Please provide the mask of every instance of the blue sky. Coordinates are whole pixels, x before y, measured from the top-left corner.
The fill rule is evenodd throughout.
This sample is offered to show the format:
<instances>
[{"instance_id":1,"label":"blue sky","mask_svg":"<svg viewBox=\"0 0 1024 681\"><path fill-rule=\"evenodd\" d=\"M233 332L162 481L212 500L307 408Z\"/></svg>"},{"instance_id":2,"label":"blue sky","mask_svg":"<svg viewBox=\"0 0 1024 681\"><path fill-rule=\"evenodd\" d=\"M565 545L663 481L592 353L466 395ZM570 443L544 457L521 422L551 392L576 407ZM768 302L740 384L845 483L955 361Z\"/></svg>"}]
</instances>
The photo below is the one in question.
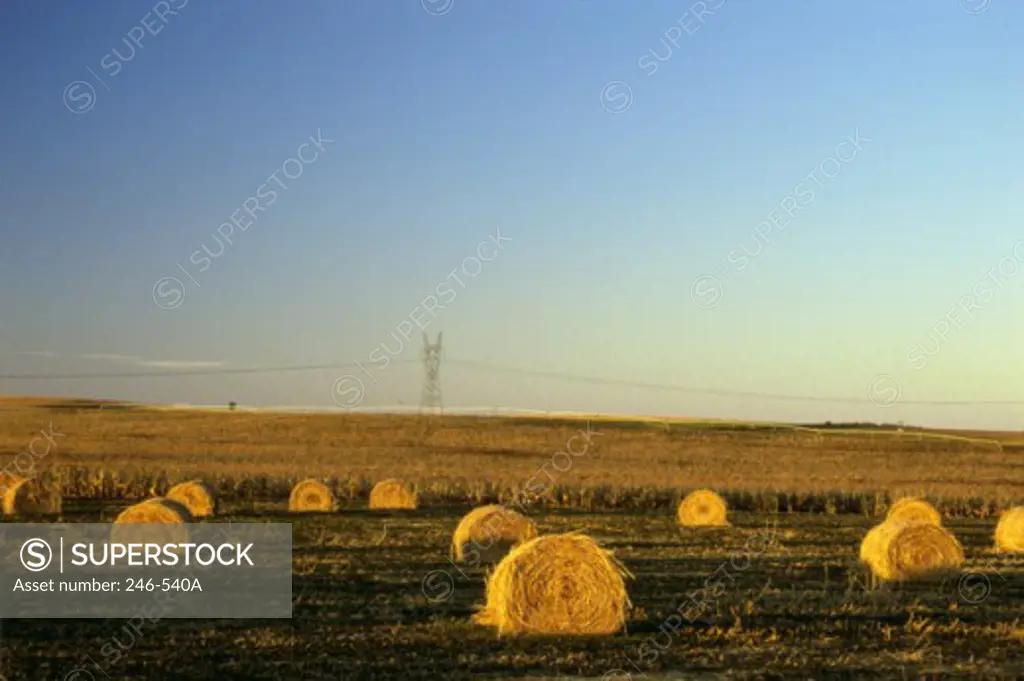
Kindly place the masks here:
<instances>
[{"instance_id":1,"label":"blue sky","mask_svg":"<svg viewBox=\"0 0 1024 681\"><path fill-rule=\"evenodd\" d=\"M444 0L383 3L174 0L153 2L45 3L15 0L0 7L0 97L8 104L0 139L0 374L105 373L361 362L362 407L419 401L418 327L400 350L392 335L412 315L446 336L442 380L446 404L770 419L895 420L949 426L1024 428L1021 406L922 403L1024 400L1024 373L1019 367L1024 249L1021 134L1024 4L958 0L842 3L724 1L627 3L608 0L496 3ZM164 402L334 406L332 386L348 369L270 374L62 380L0 379L0 393L84 395ZM830 402L689 393L518 376L460 365L456 359L647 384L847 400ZM503 248L471 260L500 229ZM449 302L426 316L421 305L431 294ZM276 189L276 200L245 201ZM216 255L200 271L204 247Z\"/></svg>"}]
</instances>

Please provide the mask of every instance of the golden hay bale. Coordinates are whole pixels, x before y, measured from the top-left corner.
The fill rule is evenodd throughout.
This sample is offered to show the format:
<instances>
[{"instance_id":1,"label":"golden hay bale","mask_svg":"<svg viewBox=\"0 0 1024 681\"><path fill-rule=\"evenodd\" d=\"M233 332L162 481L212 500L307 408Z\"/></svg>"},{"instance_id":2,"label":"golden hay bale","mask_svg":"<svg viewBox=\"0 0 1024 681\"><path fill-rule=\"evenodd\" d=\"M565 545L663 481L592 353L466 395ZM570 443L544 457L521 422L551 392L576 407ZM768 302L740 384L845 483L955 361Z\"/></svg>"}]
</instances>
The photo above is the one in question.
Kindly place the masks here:
<instances>
[{"instance_id":1,"label":"golden hay bale","mask_svg":"<svg viewBox=\"0 0 1024 681\"><path fill-rule=\"evenodd\" d=\"M1001 515L995 531L995 538L996 546L999 551L1014 553L1024 553L1024 506L1018 506L1008 510Z\"/></svg>"},{"instance_id":2,"label":"golden hay bale","mask_svg":"<svg viewBox=\"0 0 1024 681\"><path fill-rule=\"evenodd\" d=\"M892 506L887 515L886 520L898 520L917 523L926 523L941 526L942 522L941 514L930 504L921 498L901 498Z\"/></svg>"},{"instance_id":3,"label":"golden hay bale","mask_svg":"<svg viewBox=\"0 0 1024 681\"><path fill-rule=\"evenodd\" d=\"M959 569L965 559L963 548L952 533L938 525L913 521L887 520L869 531L861 545L860 556L877 577L885 581L902 581L944 576Z\"/></svg>"},{"instance_id":4,"label":"golden hay bale","mask_svg":"<svg viewBox=\"0 0 1024 681\"><path fill-rule=\"evenodd\" d=\"M3 514L7 516L33 517L54 516L60 516L62 509L62 497L59 487L53 484L48 484L36 478L20 479L6 490L3 497L2 506Z\"/></svg>"},{"instance_id":5,"label":"golden hay bale","mask_svg":"<svg viewBox=\"0 0 1024 681\"><path fill-rule=\"evenodd\" d=\"M5 496L7 491L23 480L21 476L4 471L0 471L0 501Z\"/></svg>"},{"instance_id":6,"label":"golden hay bale","mask_svg":"<svg viewBox=\"0 0 1024 681\"><path fill-rule=\"evenodd\" d=\"M451 555L456 561L474 563L497 563L517 544L535 538L537 534L537 528L532 520L498 504L479 507L471 511L462 518L453 536L451 548Z\"/></svg>"},{"instance_id":7,"label":"golden hay bale","mask_svg":"<svg viewBox=\"0 0 1024 681\"><path fill-rule=\"evenodd\" d=\"M293 512L330 512L335 510L336 506L334 497L330 489L323 483L314 479L308 479L298 483L293 487L289 499L289 510Z\"/></svg>"},{"instance_id":8,"label":"golden hay bale","mask_svg":"<svg viewBox=\"0 0 1024 681\"><path fill-rule=\"evenodd\" d=\"M194 521L190 511L184 504L173 500L157 497L129 506L115 518L111 532L111 541L123 543L187 543L189 538L188 528L184 525Z\"/></svg>"},{"instance_id":9,"label":"golden hay bale","mask_svg":"<svg viewBox=\"0 0 1024 681\"><path fill-rule=\"evenodd\" d=\"M213 487L199 480L194 480L177 484L168 491L165 498L171 500L176 501L186 506L194 518L215 516L218 506L217 496Z\"/></svg>"},{"instance_id":10,"label":"golden hay bale","mask_svg":"<svg viewBox=\"0 0 1024 681\"><path fill-rule=\"evenodd\" d=\"M919 523L905 526L893 536L888 546L888 560L894 568L898 579L914 579L951 573L959 570L965 559L965 554L959 542L953 534L941 526Z\"/></svg>"},{"instance_id":11,"label":"golden hay bale","mask_svg":"<svg viewBox=\"0 0 1024 681\"><path fill-rule=\"evenodd\" d=\"M884 547L889 538L891 531L897 523L890 523L882 522L869 530L864 537L860 545L859 552L859 559L876 573L875 564L885 551Z\"/></svg>"},{"instance_id":12,"label":"golden hay bale","mask_svg":"<svg viewBox=\"0 0 1024 681\"><path fill-rule=\"evenodd\" d=\"M689 494L682 500L677 510L677 520L680 525L687 527L715 527L728 526L727 515L727 507L725 501L713 491L708 489L700 489Z\"/></svg>"},{"instance_id":13,"label":"golden hay bale","mask_svg":"<svg viewBox=\"0 0 1024 681\"><path fill-rule=\"evenodd\" d=\"M5 471L0 471L0 511L2 511L3 503L3 498L7 495L7 491L17 483L25 479L21 476Z\"/></svg>"},{"instance_id":14,"label":"golden hay bale","mask_svg":"<svg viewBox=\"0 0 1024 681\"><path fill-rule=\"evenodd\" d=\"M418 501L417 494L406 487L401 481L394 479L388 479L377 483L371 491L369 499L369 508L374 509L417 509Z\"/></svg>"},{"instance_id":15,"label":"golden hay bale","mask_svg":"<svg viewBox=\"0 0 1024 681\"><path fill-rule=\"evenodd\" d=\"M497 628L499 636L506 633L526 633L555 635L576 634L613 634L624 626L629 601L623 580L633 577L611 552L601 548L590 536L574 533L540 536L517 546L501 561L487 580L485 605L472 617L477 623Z\"/></svg>"},{"instance_id":16,"label":"golden hay bale","mask_svg":"<svg viewBox=\"0 0 1024 681\"><path fill-rule=\"evenodd\" d=\"M149 524L156 523L171 524L192 523L194 519L188 507L177 501L160 497L155 497L130 506L121 512L114 521L115 524L121 523L134 524Z\"/></svg>"}]
</instances>

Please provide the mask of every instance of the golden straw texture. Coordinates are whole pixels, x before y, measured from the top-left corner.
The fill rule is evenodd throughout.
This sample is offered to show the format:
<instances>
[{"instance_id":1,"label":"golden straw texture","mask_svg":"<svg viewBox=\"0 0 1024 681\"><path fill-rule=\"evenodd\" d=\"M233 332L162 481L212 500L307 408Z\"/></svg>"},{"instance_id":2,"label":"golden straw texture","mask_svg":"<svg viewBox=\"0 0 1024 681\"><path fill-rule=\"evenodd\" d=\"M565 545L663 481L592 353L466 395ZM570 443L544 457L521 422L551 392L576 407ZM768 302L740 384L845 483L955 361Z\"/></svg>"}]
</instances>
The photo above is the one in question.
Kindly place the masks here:
<instances>
[{"instance_id":1,"label":"golden straw texture","mask_svg":"<svg viewBox=\"0 0 1024 681\"><path fill-rule=\"evenodd\" d=\"M488 505L474 509L462 518L453 536L451 554L454 560L471 564L492 563L500 561L514 545L535 538L537 534L536 526L532 520L500 505Z\"/></svg>"},{"instance_id":2,"label":"golden straw texture","mask_svg":"<svg viewBox=\"0 0 1024 681\"><path fill-rule=\"evenodd\" d=\"M372 509L417 509L418 501L417 494L406 487L401 481L394 479L388 479L377 483L371 491L368 506Z\"/></svg>"},{"instance_id":3,"label":"golden straw texture","mask_svg":"<svg viewBox=\"0 0 1024 681\"><path fill-rule=\"evenodd\" d=\"M5 496L7 491L23 480L21 476L4 471L0 471L0 501Z\"/></svg>"},{"instance_id":4,"label":"golden straw texture","mask_svg":"<svg viewBox=\"0 0 1024 681\"><path fill-rule=\"evenodd\" d=\"M932 523L895 520L887 520L869 531L861 544L860 557L878 578L885 581L903 581L945 576L959 569L965 559L963 550L956 538L946 529Z\"/></svg>"},{"instance_id":5,"label":"golden straw texture","mask_svg":"<svg viewBox=\"0 0 1024 681\"><path fill-rule=\"evenodd\" d=\"M713 491L708 489L700 489L689 494L682 500L677 510L677 520L680 525L687 527L713 527L728 526L727 515L727 507L725 501Z\"/></svg>"},{"instance_id":6,"label":"golden straw texture","mask_svg":"<svg viewBox=\"0 0 1024 681\"><path fill-rule=\"evenodd\" d=\"M877 573L875 565L879 560L884 560L885 545L888 541L891 533L895 528L898 523L889 523L883 522L869 529L861 543L859 551L859 557L861 561L871 568L872 572Z\"/></svg>"},{"instance_id":7,"label":"golden straw texture","mask_svg":"<svg viewBox=\"0 0 1024 681\"><path fill-rule=\"evenodd\" d=\"M998 551L1013 553L1024 553L1024 506L1018 506L1008 510L1001 515L995 531L995 541Z\"/></svg>"},{"instance_id":8,"label":"golden straw texture","mask_svg":"<svg viewBox=\"0 0 1024 681\"><path fill-rule=\"evenodd\" d=\"M171 543L180 544L188 542L189 534L186 524L194 521L188 508L179 502L158 497L135 504L127 508L116 517L111 532L112 541L122 543Z\"/></svg>"},{"instance_id":9,"label":"golden straw texture","mask_svg":"<svg viewBox=\"0 0 1024 681\"><path fill-rule=\"evenodd\" d=\"M314 479L307 479L296 484L292 489L289 500L289 510L293 512L330 512L335 510L336 506L334 497L329 488L323 483Z\"/></svg>"},{"instance_id":10,"label":"golden straw texture","mask_svg":"<svg viewBox=\"0 0 1024 681\"><path fill-rule=\"evenodd\" d=\"M633 577L611 552L600 547L595 540L584 534L569 534L540 536L517 546L501 561L487 581L486 604L473 618L477 623L497 628L498 634L589 635L613 634L623 628L630 603L625 588L625 578Z\"/></svg>"},{"instance_id":11,"label":"golden straw texture","mask_svg":"<svg viewBox=\"0 0 1024 681\"><path fill-rule=\"evenodd\" d=\"M164 497L178 502L187 507L194 518L216 516L218 505L217 495L213 487L199 480L180 483L171 488Z\"/></svg>"},{"instance_id":12,"label":"golden straw texture","mask_svg":"<svg viewBox=\"0 0 1024 681\"><path fill-rule=\"evenodd\" d=\"M918 498L902 498L895 503L887 514L886 520L896 520L925 523L941 526L942 522L941 514L930 504L926 501Z\"/></svg>"},{"instance_id":13,"label":"golden straw texture","mask_svg":"<svg viewBox=\"0 0 1024 681\"><path fill-rule=\"evenodd\" d=\"M8 488L3 497L2 506L4 516L30 517L59 516L62 510L62 495L57 485L45 483L35 478L21 479Z\"/></svg>"}]
</instances>

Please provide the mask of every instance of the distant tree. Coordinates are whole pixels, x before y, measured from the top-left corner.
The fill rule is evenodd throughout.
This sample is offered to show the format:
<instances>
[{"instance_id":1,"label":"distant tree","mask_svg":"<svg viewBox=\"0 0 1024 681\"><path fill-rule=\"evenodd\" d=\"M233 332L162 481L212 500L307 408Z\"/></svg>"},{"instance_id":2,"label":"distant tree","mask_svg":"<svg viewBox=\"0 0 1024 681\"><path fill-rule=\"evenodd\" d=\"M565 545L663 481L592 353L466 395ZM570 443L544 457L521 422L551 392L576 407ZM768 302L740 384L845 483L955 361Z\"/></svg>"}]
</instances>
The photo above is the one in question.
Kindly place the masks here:
<instances>
[{"instance_id":1,"label":"distant tree","mask_svg":"<svg viewBox=\"0 0 1024 681\"><path fill-rule=\"evenodd\" d=\"M233 411L237 408L237 403L233 401L230 401L228 407L229 405L229 410Z\"/></svg>"}]
</instances>

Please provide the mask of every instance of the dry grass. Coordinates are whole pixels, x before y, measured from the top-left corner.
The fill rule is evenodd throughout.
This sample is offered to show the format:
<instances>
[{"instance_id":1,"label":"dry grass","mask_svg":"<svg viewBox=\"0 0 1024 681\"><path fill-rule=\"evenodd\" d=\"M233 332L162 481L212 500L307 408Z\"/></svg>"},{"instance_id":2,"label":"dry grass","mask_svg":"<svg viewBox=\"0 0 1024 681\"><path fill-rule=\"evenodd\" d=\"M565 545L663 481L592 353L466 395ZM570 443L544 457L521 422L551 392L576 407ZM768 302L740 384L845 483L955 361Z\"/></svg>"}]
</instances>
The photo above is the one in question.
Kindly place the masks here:
<instances>
[{"instance_id":1,"label":"dry grass","mask_svg":"<svg viewBox=\"0 0 1024 681\"><path fill-rule=\"evenodd\" d=\"M1003 451L980 441L884 432L866 433L687 422L606 421L592 424L594 444L565 471L554 470L551 457L587 424L583 421L538 418L428 417L384 415L179 411L107 406L103 409L57 400L0 404L0 456L11 461L32 437L51 423L62 436L48 458L60 473L65 498L98 496L97 472L108 471L103 498L128 499L168 492L162 481L202 478L215 485L222 498L286 499L296 481L312 477L326 480L340 502L365 503L374 479L393 477L410 482L432 500L473 505L505 502L531 479L554 481L541 503L593 509L676 506L678 489L706 487L717 489L733 511L834 511L873 515L891 498L925 495L948 515L990 516L1024 501L1024 480L1016 451ZM295 442L306 443L297 453Z\"/></svg>"},{"instance_id":2,"label":"dry grass","mask_svg":"<svg viewBox=\"0 0 1024 681\"><path fill-rule=\"evenodd\" d=\"M69 522L107 522L126 499L169 492L170 481L204 478L221 493L219 514L233 522L292 522L294 529L294 618L287 620L161 621L157 635L132 636L121 621L21 620L4 631L0 678L64 678L90 650L97 677L146 679L223 677L342 678L471 679L534 675L602 678L615 668L656 680L667 669L700 678L725 671L740 678L907 678L938 677L1013 678L1020 675L1020 604L1024 598L1024 565L1015 557L990 554L996 514L1024 500L1020 455L974 439L904 434L684 422L601 422L595 444L567 469L553 469L552 458L584 424L552 419L496 419L165 412L37 403L0 405L0 453L9 460L50 421L64 436L42 463L56 465L65 494L63 517ZM581 565L562 548L485 583L485 568L449 564L444 553L457 520L469 507L508 498L532 489L530 516L547 538L582 529L616 554L639 577L628 587L635 609L616 599L579 598ZM851 565L853 547L894 498L908 495L929 498L966 548L965 579L932 584L914 577L892 590L861 590L862 572ZM681 533L673 520L680 488L713 487L727 502L733 531ZM413 513L364 512L374 480L389 476L415 484L430 508ZM317 476L345 511L297 517L285 513L285 502L296 481ZM480 619L507 632L609 632L626 623L627 633L604 641L568 635L553 641L514 637L496 641L492 630L470 625L468 614L486 600ZM918 541L891 553L898 565L952 568L939 542ZM779 538L754 551L750 543L769 518ZM112 636L133 641L132 651L110 659L104 651ZM696 593L710 599L699 621L682 623ZM172 520L164 530L187 529ZM602 576L597 559L587 569Z\"/></svg>"},{"instance_id":3,"label":"dry grass","mask_svg":"<svg viewBox=\"0 0 1024 681\"><path fill-rule=\"evenodd\" d=\"M611 554L586 535L570 533L537 537L515 548L501 562L487 581L486 604L474 618L477 623L497 628L498 634L590 635L611 634L623 629L629 604L624 578L632 575Z\"/></svg>"}]
</instances>

